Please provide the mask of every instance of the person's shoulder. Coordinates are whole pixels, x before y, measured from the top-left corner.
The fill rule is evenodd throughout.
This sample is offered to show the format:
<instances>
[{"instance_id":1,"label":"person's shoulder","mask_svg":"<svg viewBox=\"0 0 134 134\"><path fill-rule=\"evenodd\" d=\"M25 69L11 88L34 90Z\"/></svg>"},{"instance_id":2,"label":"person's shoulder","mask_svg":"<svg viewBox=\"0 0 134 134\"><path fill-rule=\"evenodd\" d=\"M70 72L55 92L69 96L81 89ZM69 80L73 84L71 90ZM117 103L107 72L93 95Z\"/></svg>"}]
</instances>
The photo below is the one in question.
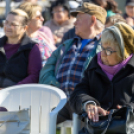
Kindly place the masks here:
<instances>
[{"instance_id":1,"label":"person's shoulder","mask_svg":"<svg viewBox=\"0 0 134 134\"><path fill-rule=\"evenodd\" d=\"M7 40L7 37L5 35L1 37L0 36L0 41L2 40L6 40L5 39Z\"/></svg>"},{"instance_id":2,"label":"person's shoulder","mask_svg":"<svg viewBox=\"0 0 134 134\"><path fill-rule=\"evenodd\" d=\"M75 28L74 27L70 29L65 33L66 35L69 34L75 35Z\"/></svg>"},{"instance_id":3,"label":"person's shoulder","mask_svg":"<svg viewBox=\"0 0 134 134\"><path fill-rule=\"evenodd\" d=\"M98 66L97 60L98 54L96 54L92 59L87 68L87 70L91 70L99 67Z\"/></svg>"},{"instance_id":4,"label":"person's shoulder","mask_svg":"<svg viewBox=\"0 0 134 134\"><path fill-rule=\"evenodd\" d=\"M34 45L38 46L38 42L32 39L26 35L25 34L22 40L21 44L22 48L24 46L28 46L25 48L30 48L31 50L36 46Z\"/></svg>"},{"instance_id":5,"label":"person's shoulder","mask_svg":"<svg viewBox=\"0 0 134 134\"><path fill-rule=\"evenodd\" d=\"M51 25L52 21L53 20L48 20L44 25L44 26L48 26Z\"/></svg>"},{"instance_id":6,"label":"person's shoulder","mask_svg":"<svg viewBox=\"0 0 134 134\"><path fill-rule=\"evenodd\" d=\"M69 48L71 47L69 46L71 46L74 39L69 39L67 40L58 46L56 50L58 51L64 48L65 50Z\"/></svg>"},{"instance_id":7,"label":"person's shoulder","mask_svg":"<svg viewBox=\"0 0 134 134\"><path fill-rule=\"evenodd\" d=\"M73 42L74 38L70 39L69 39L65 41L64 41L62 45L69 45Z\"/></svg>"},{"instance_id":8,"label":"person's shoulder","mask_svg":"<svg viewBox=\"0 0 134 134\"><path fill-rule=\"evenodd\" d=\"M51 32L50 28L46 26L42 26L38 31L45 32L45 33L49 31L50 32Z\"/></svg>"},{"instance_id":9,"label":"person's shoulder","mask_svg":"<svg viewBox=\"0 0 134 134\"><path fill-rule=\"evenodd\" d=\"M22 40L22 43L25 44L36 44L36 42L31 38L26 35L25 35Z\"/></svg>"}]
</instances>

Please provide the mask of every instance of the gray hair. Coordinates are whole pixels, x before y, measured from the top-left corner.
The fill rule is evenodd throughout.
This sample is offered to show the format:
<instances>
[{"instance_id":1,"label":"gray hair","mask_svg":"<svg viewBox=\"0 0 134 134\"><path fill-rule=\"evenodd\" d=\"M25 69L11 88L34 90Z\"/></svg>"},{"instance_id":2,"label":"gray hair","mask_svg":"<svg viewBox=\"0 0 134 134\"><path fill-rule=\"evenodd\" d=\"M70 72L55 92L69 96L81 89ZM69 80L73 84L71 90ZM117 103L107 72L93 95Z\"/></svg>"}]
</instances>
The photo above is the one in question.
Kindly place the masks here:
<instances>
[{"instance_id":1,"label":"gray hair","mask_svg":"<svg viewBox=\"0 0 134 134\"><path fill-rule=\"evenodd\" d=\"M100 20L96 19L96 26L95 24L96 29L102 29L102 31L105 27L105 26Z\"/></svg>"},{"instance_id":2,"label":"gray hair","mask_svg":"<svg viewBox=\"0 0 134 134\"><path fill-rule=\"evenodd\" d=\"M96 19L95 29L96 27L97 30L101 30L99 29L103 30L105 27L105 26L100 20ZM92 16L88 14L87 14L90 18Z\"/></svg>"},{"instance_id":3,"label":"gray hair","mask_svg":"<svg viewBox=\"0 0 134 134\"><path fill-rule=\"evenodd\" d=\"M115 46L117 53L117 54L119 58L123 58L121 55L121 51L119 47L119 44L114 35L111 31L105 30L107 31L103 31L102 34L101 39L101 43L104 44L106 43L112 46Z\"/></svg>"}]
</instances>

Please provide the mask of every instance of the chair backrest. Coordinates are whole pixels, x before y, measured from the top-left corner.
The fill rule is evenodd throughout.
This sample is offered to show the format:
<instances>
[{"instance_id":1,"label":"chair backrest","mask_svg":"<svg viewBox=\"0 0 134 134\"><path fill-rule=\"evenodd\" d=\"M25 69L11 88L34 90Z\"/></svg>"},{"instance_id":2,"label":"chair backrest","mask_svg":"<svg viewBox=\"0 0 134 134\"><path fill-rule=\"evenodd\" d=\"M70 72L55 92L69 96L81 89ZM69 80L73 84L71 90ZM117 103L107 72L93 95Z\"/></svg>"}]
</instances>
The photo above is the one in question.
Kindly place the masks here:
<instances>
[{"instance_id":1,"label":"chair backrest","mask_svg":"<svg viewBox=\"0 0 134 134\"><path fill-rule=\"evenodd\" d=\"M24 84L26 85L11 86L13 87L6 88L0 91L0 106L3 106L7 108L9 110L7 111L12 111L19 110L19 106L22 109L27 108L31 108L31 134L33 133L36 134L40 133L45 134L49 134L49 116L52 110L53 109L59 106L59 111L62 107L61 108L61 104L65 105L66 101L67 101L66 96L63 91L57 88L51 86L39 84Z\"/></svg>"}]
</instances>

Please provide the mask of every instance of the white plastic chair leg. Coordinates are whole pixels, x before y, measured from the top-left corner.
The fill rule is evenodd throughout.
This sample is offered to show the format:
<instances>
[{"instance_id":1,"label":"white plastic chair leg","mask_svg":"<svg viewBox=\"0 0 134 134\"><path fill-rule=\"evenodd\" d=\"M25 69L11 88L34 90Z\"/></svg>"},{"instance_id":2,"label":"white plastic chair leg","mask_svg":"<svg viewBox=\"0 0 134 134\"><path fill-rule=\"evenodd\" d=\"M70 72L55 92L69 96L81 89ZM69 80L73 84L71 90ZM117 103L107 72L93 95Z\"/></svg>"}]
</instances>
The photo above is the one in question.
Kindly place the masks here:
<instances>
[{"instance_id":1,"label":"white plastic chair leg","mask_svg":"<svg viewBox=\"0 0 134 134\"><path fill-rule=\"evenodd\" d=\"M79 130L80 130L81 122L78 118L78 115L74 113L73 114L73 133L71 134L78 134Z\"/></svg>"},{"instance_id":2,"label":"white plastic chair leg","mask_svg":"<svg viewBox=\"0 0 134 134\"><path fill-rule=\"evenodd\" d=\"M73 134L73 127L71 127L71 134Z\"/></svg>"},{"instance_id":3,"label":"white plastic chair leg","mask_svg":"<svg viewBox=\"0 0 134 134\"><path fill-rule=\"evenodd\" d=\"M66 121L62 123L58 124L58 127L62 128L61 129L61 134L68 134L67 131L68 127L69 128L72 130L68 132L72 134L78 134L78 133L81 128L81 121L79 119L77 114L73 113L73 120L72 121L70 120Z\"/></svg>"},{"instance_id":4,"label":"white plastic chair leg","mask_svg":"<svg viewBox=\"0 0 134 134\"><path fill-rule=\"evenodd\" d=\"M61 127L60 134L66 134L66 128L65 127Z\"/></svg>"}]
</instances>

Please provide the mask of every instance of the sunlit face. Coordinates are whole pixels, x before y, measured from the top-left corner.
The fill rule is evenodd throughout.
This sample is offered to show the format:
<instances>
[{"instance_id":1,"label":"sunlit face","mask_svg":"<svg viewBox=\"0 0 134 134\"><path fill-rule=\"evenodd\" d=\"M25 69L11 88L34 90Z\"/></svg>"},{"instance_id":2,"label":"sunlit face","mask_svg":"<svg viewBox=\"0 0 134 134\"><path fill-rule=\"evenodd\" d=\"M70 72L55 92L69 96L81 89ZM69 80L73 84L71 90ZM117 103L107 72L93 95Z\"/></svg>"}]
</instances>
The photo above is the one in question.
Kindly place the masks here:
<instances>
[{"instance_id":1,"label":"sunlit face","mask_svg":"<svg viewBox=\"0 0 134 134\"><path fill-rule=\"evenodd\" d=\"M61 23L67 20L68 18L69 20L68 13L62 6L58 6L54 8L52 12L53 14L53 18L57 23Z\"/></svg>"},{"instance_id":2,"label":"sunlit face","mask_svg":"<svg viewBox=\"0 0 134 134\"><path fill-rule=\"evenodd\" d=\"M91 18L90 20L91 16L90 15L83 13L78 13L77 16L77 18L74 24L75 26L75 34L79 36L83 34L84 33L86 33L84 32L90 29L91 22Z\"/></svg>"},{"instance_id":3,"label":"sunlit face","mask_svg":"<svg viewBox=\"0 0 134 134\"><path fill-rule=\"evenodd\" d=\"M123 59L119 57L118 52L116 47L111 45L107 43L103 43L105 44L102 44L102 48L103 48L101 52L101 59L103 63L103 64L111 66L113 66L121 62L122 60ZM109 55L106 53L106 50L113 52Z\"/></svg>"},{"instance_id":4,"label":"sunlit face","mask_svg":"<svg viewBox=\"0 0 134 134\"><path fill-rule=\"evenodd\" d=\"M129 17L134 17L134 6L126 6L126 12Z\"/></svg>"},{"instance_id":5,"label":"sunlit face","mask_svg":"<svg viewBox=\"0 0 134 134\"><path fill-rule=\"evenodd\" d=\"M22 17L16 15L10 14L8 14L5 21L4 25L4 29L5 35L9 38L15 38L20 36L24 34L26 30L26 25L25 27L22 23Z\"/></svg>"},{"instance_id":6,"label":"sunlit face","mask_svg":"<svg viewBox=\"0 0 134 134\"><path fill-rule=\"evenodd\" d=\"M42 27L44 19L42 16L41 12L40 11L36 11L36 13L34 17L32 18L28 24L29 29L36 30L40 29Z\"/></svg>"}]
</instances>

